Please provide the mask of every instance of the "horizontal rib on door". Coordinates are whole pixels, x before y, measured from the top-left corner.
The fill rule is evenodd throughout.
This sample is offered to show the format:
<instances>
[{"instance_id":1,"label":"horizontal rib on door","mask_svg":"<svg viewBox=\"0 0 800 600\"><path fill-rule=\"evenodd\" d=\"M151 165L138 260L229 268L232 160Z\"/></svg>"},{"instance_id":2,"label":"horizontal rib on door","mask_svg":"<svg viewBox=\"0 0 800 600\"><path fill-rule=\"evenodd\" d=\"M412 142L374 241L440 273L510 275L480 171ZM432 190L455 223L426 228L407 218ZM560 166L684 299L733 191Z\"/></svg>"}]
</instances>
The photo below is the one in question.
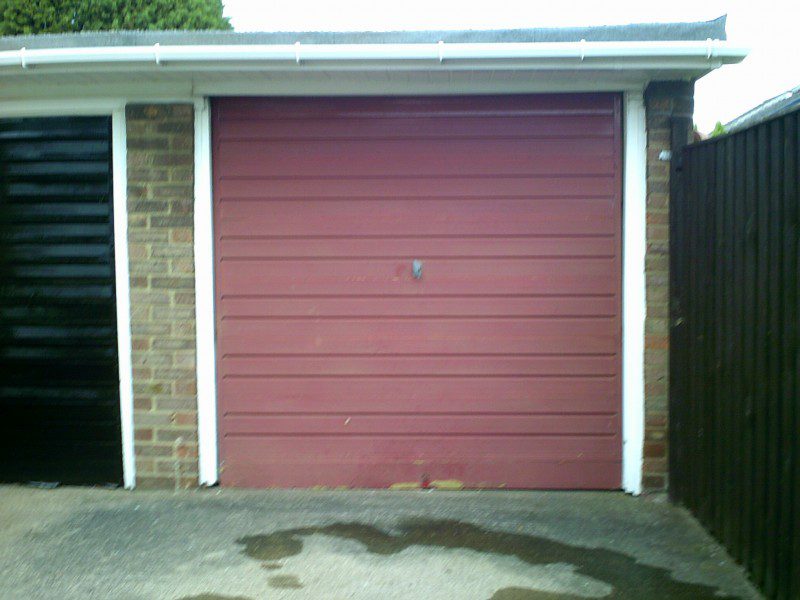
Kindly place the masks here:
<instances>
[{"instance_id":1,"label":"horizontal rib on door","mask_svg":"<svg viewBox=\"0 0 800 600\"><path fill-rule=\"evenodd\" d=\"M222 485L298 487L318 486L385 487L398 483L458 480L468 487L614 489L620 486L620 186L620 98L612 94L485 97L371 98L225 98L212 102L213 135L218 387ZM422 260L422 277L414 278L412 260Z\"/></svg>"},{"instance_id":2,"label":"horizontal rib on door","mask_svg":"<svg viewBox=\"0 0 800 600\"><path fill-rule=\"evenodd\" d=\"M557 198L484 199L378 198L317 199L306 197L300 206L295 200L279 199L257 201L232 197L219 208L219 229L222 236L239 240L263 239L272 236L398 236L407 235L420 236L435 235L484 237L491 236L520 236L536 234L550 236L613 236L615 229L613 199Z\"/></svg>"}]
</instances>

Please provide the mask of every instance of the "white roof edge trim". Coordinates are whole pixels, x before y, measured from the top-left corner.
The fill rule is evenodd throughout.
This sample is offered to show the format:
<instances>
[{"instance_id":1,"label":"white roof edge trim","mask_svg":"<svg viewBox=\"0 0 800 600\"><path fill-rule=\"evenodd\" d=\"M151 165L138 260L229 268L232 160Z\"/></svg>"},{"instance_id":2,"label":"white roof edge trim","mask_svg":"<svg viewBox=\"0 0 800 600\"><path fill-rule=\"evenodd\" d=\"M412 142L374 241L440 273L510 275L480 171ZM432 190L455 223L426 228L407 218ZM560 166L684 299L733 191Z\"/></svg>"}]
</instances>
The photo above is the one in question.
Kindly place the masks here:
<instances>
[{"instance_id":1,"label":"white roof edge trim","mask_svg":"<svg viewBox=\"0 0 800 600\"><path fill-rule=\"evenodd\" d=\"M457 61L479 60L574 59L578 62L627 58L660 60L673 58L692 59L702 62L728 64L741 62L747 55L749 49L717 40L696 41L606 42L522 43L348 44L236 45L170 45L34 49L23 49L0 52L0 67L17 67L25 69L39 65L59 65L63 66L110 63L135 64L156 64L164 68L174 64L245 62L274 62L302 64L306 61L341 62L358 61L394 62L413 61L430 61L435 64ZM615 68L624 68L624 64L617 64Z\"/></svg>"}]
</instances>

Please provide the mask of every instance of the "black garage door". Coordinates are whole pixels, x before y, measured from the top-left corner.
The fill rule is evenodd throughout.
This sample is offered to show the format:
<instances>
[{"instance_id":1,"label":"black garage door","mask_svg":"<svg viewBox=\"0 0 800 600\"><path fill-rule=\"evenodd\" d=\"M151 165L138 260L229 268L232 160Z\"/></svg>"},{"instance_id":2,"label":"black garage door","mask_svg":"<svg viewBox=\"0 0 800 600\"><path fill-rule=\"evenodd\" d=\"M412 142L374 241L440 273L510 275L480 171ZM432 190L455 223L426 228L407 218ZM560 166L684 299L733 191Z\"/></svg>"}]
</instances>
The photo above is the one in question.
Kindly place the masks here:
<instances>
[{"instance_id":1,"label":"black garage door","mask_svg":"<svg viewBox=\"0 0 800 600\"><path fill-rule=\"evenodd\" d=\"M109 117L0 119L0 450L0 482L42 481L75 484L121 483L122 473L114 280L111 157L111 126Z\"/></svg>"}]
</instances>

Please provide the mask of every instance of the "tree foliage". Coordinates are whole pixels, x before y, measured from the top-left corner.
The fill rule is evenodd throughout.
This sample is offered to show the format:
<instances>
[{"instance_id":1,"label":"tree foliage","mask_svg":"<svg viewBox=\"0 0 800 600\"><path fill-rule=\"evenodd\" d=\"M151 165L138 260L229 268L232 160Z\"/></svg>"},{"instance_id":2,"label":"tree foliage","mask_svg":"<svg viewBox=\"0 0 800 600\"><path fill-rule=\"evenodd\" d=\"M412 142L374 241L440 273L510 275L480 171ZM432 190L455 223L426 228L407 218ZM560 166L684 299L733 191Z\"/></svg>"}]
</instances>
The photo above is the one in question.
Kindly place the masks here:
<instances>
[{"instance_id":1,"label":"tree foliage","mask_svg":"<svg viewBox=\"0 0 800 600\"><path fill-rule=\"evenodd\" d=\"M221 0L0 0L0 35L7 35L114 30L230 30L231 26L227 18L222 16L223 8Z\"/></svg>"}]
</instances>

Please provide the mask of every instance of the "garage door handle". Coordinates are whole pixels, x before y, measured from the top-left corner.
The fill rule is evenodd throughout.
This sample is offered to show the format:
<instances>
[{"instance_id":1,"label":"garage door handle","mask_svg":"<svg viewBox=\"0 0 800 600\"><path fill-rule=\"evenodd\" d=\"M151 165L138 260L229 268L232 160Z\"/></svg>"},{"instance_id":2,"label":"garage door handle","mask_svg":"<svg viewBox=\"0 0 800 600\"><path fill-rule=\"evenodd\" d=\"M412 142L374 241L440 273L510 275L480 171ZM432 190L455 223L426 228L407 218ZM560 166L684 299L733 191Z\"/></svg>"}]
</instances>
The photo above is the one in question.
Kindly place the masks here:
<instances>
[{"instance_id":1,"label":"garage door handle","mask_svg":"<svg viewBox=\"0 0 800 600\"><path fill-rule=\"evenodd\" d=\"M414 259L412 263L412 271L414 279L421 279L422 275L422 260Z\"/></svg>"}]
</instances>

